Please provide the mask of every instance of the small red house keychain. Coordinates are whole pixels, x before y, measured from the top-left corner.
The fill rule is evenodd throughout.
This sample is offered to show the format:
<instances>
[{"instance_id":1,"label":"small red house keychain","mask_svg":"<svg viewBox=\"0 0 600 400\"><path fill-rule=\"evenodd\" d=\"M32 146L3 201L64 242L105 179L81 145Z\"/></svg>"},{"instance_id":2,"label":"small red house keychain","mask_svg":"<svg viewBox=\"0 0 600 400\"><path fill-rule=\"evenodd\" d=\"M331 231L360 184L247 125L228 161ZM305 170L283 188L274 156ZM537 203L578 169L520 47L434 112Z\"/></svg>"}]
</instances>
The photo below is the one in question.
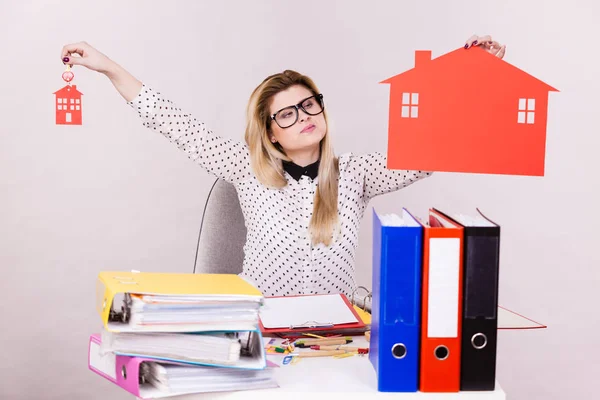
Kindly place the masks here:
<instances>
[{"instance_id":1,"label":"small red house keychain","mask_svg":"<svg viewBox=\"0 0 600 400\"><path fill-rule=\"evenodd\" d=\"M67 69L62 75L63 80L68 84L54 93L55 99L56 124L69 125L82 125L82 108L81 99L82 93L78 91L76 85L71 85L71 82L74 77L70 65L67 65Z\"/></svg>"}]
</instances>

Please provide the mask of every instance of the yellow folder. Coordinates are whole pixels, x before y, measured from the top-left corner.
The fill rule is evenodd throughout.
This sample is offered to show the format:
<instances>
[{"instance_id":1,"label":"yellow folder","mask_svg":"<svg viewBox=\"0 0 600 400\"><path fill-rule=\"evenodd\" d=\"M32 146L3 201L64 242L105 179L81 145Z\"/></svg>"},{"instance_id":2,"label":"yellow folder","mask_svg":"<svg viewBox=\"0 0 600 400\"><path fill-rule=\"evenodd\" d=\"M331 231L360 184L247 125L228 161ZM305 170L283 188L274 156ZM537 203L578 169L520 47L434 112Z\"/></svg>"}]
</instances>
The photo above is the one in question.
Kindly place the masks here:
<instances>
[{"instance_id":1,"label":"yellow folder","mask_svg":"<svg viewBox=\"0 0 600 400\"><path fill-rule=\"evenodd\" d=\"M109 323L109 318L115 297L119 295L134 295L138 294L151 295L188 296L200 295L208 297L214 297L215 301L229 297L242 297L249 300L262 302L263 296L259 289L235 274L202 274L180 273L135 272L113 271L104 271L99 273L96 288L96 304L98 312L106 329L113 332L124 331Z\"/></svg>"},{"instance_id":2,"label":"yellow folder","mask_svg":"<svg viewBox=\"0 0 600 400\"><path fill-rule=\"evenodd\" d=\"M370 325L371 323L371 314L363 309L357 306L358 305L353 305L354 308L361 319L366 325Z\"/></svg>"}]
</instances>

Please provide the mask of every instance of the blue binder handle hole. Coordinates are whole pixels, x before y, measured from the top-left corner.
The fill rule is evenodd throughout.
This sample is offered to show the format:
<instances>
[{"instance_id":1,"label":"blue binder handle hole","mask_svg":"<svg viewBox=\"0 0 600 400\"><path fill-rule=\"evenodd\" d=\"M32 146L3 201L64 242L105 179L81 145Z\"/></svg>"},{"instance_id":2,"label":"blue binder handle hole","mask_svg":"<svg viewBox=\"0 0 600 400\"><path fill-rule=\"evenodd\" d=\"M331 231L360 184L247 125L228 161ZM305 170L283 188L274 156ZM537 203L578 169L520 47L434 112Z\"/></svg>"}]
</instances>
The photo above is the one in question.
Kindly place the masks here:
<instances>
[{"instance_id":1,"label":"blue binder handle hole","mask_svg":"<svg viewBox=\"0 0 600 400\"><path fill-rule=\"evenodd\" d=\"M405 345L401 343L396 343L392 348L392 352L393 356L397 359L401 359L405 357L407 352L406 346Z\"/></svg>"}]
</instances>

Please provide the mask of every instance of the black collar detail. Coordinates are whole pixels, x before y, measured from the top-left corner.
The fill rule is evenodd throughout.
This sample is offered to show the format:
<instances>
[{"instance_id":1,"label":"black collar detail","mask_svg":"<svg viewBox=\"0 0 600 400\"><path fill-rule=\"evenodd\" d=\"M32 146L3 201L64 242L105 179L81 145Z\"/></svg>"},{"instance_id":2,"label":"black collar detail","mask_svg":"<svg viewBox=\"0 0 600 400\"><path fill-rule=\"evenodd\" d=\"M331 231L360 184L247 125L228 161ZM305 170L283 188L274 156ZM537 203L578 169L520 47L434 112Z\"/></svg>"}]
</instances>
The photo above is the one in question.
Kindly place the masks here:
<instances>
[{"instance_id":1,"label":"black collar detail","mask_svg":"<svg viewBox=\"0 0 600 400\"><path fill-rule=\"evenodd\" d=\"M282 162L284 170L290 174L298 182L304 174L314 180L317 176L319 167L320 160L317 161L304 167L298 165L292 162L284 161Z\"/></svg>"}]
</instances>

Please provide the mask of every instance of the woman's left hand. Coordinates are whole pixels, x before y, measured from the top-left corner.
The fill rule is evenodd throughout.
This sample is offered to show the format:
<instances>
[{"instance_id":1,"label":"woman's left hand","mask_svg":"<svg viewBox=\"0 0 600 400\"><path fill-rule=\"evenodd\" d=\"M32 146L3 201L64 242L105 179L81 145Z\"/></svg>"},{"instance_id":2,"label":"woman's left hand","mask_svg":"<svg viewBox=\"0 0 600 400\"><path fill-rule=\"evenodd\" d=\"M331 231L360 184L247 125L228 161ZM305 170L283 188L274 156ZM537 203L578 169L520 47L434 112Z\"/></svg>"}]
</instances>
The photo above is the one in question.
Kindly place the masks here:
<instances>
[{"instance_id":1,"label":"woman's left hand","mask_svg":"<svg viewBox=\"0 0 600 400\"><path fill-rule=\"evenodd\" d=\"M501 59L504 57L505 53L506 45L502 45L496 41L492 40L490 35L481 36L473 35L466 42L464 48L467 49L473 46L482 46L485 50Z\"/></svg>"}]
</instances>

